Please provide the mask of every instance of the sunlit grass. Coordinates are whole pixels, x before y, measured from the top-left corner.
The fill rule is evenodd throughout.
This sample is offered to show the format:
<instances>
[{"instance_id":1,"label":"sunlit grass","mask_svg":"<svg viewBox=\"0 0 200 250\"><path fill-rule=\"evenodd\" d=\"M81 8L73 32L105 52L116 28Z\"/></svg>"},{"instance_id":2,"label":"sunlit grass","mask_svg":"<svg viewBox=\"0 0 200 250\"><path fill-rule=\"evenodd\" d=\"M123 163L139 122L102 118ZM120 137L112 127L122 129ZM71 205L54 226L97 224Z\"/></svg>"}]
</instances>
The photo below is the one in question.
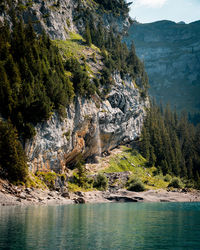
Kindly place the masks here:
<instances>
[{"instance_id":1,"label":"sunlit grass","mask_svg":"<svg viewBox=\"0 0 200 250\"><path fill-rule=\"evenodd\" d=\"M69 39L65 41L61 40L54 40L53 43L58 47L62 54L64 58L74 57L79 58L84 55L83 50L87 47L83 45L75 40L71 40Z\"/></svg>"},{"instance_id":2,"label":"sunlit grass","mask_svg":"<svg viewBox=\"0 0 200 250\"><path fill-rule=\"evenodd\" d=\"M138 151L134 150L128 148L123 146L122 149L122 153L119 154L111 158L109 162L109 167L106 168L100 171L106 173L119 172L130 171L131 173L131 178L135 178L139 179L145 184L145 188L148 189L154 189L167 188L169 182L165 181L163 175L155 175L156 168L154 167L147 167L146 164L147 162L145 158L141 156L141 155Z\"/></svg>"},{"instance_id":3,"label":"sunlit grass","mask_svg":"<svg viewBox=\"0 0 200 250\"><path fill-rule=\"evenodd\" d=\"M58 47L62 54L65 58L73 57L80 58L84 56L86 56L87 52L85 52L89 49L95 50L93 51L96 52L101 52L99 48L92 44L91 48L87 46L86 43L85 39L79 34L71 32L69 32L69 39L63 40L53 40L53 43Z\"/></svg>"}]
</instances>

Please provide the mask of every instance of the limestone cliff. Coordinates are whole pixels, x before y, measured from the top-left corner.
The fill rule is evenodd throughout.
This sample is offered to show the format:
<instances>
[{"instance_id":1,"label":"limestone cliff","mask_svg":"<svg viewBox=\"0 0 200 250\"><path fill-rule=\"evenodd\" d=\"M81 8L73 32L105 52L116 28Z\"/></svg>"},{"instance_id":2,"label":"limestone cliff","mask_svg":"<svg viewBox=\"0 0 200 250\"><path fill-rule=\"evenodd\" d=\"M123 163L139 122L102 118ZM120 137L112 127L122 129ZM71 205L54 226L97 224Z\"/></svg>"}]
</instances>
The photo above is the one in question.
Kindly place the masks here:
<instances>
[{"instance_id":1,"label":"limestone cliff","mask_svg":"<svg viewBox=\"0 0 200 250\"><path fill-rule=\"evenodd\" d=\"M41 170L47 170L64 171L76 158L81 152L85 158L86 158L101 154L103 152L117 146L122 143L131 141L139 137L148 104L148 99L141 99L139 91L128 76L126 80L122 80L117 73L114 76L115 84L112 88L111 92L108 94L107 99L103 101L96 97L95 97L89 101L84 99L78 98L74 101L76 102L67 108L67 118L61 121L57 114L53 114L51 119L49 121L36 125L37 135L30 141L26 145L26 151L29 158L29 166L32 171Z\"/></svg>"},{"instance_id":2,"label":"limestone cliff","mask_svg":"<svg viewBox=\"0 0 200 250\"><path fill-rule=\"evenodd\" d=\"M54 0L56 1L48 0L35 0L31 1L23 0L13 0L12 3L16 10L22 18L25 23L32 22L35 30L39 33L42 33L45 29L45 32L49 35L51 39L64 40L69 37L69 32L74 32L78 33L84 30L85 26L84 22L87 17L88 13L92 14L94 19L95 23L103 22L106 27L112 27L119 32L123 32L127 31L130 25L129 20L129 16L113 15L112 12L103 12L98 10L98 5L95 1L91 0ZM9 10L10 6L6 4L2 12L1 10L2 6L0 6L0 21L6 19L9 23L11 18L10 19Z\"/></svg>"},{"instance_id":3,"label":"limestone cliff","mask_svg":"<svg viewBox=\"0 0 200 250\"><path fill-rule=\"evenodd\" d=\"M47 171L53 170L57 172L63 172L75 162L78 155L82 154L85 159L92 158L123 143L131 141L139 137L148 106L149 106L148 97L141 97L141 91L136 84L136 82L141 82L142 74L133 81L129 74L123 75L123 80L118 72L113 72L112 76L113 80L110 91L104 98L100 97L96 94L89 99L87 99L76 96L73 103L66 108L67 117L61 119L58 113L54 113L49 120L36 125L36 136L25 143L25 150L27 154L30 170L34 172L38 170ZM94 1L90 0L85 1L63 0L54 1L46 0L22 1L20 2L16 0L15 5L16 9L23 9L20 14L26 24L30 19L37 33L41 33L44 29L51 38L60 49L61 53L64 58L65 44L59 41L68 39L73 41L72 34L81 34L85 28L84 19L88 11L92 11L94 20L103 22L104 27L112 26L115 32L125 32L129 26L129 16L115 16L111 13L103 12L99 11ZM80 39L78 49L79 49L77 58L82 62L84 61L90 69L91 78L93 74L100 77L103 66L100 50L96 48L83 47ZM0 12L0 18L10 21L10 16L5 14L5 12ZM88 58L95 53L95 59ZM73 45L67 49L73 49Z\"/></svg>"},{"instance_id":4,"label":"limestone cliff","mask_svg":"<svg viewBox=\"0 0 200 250\"><path fill-rule=\"evenodd\" d=\"M200 21L195 22L188 24L180 23L176 23L168 21L161 21L147 24L134 23L129 30L129 35L125 39L129 46L133 40L136 48L137 55L144 61L145 67L149 77L150 87L150 94L163 101L177 107L178 110L186 109L189 111L199 111L200 105L199 97L200 89Z\"/></svg>"}]
</instances>

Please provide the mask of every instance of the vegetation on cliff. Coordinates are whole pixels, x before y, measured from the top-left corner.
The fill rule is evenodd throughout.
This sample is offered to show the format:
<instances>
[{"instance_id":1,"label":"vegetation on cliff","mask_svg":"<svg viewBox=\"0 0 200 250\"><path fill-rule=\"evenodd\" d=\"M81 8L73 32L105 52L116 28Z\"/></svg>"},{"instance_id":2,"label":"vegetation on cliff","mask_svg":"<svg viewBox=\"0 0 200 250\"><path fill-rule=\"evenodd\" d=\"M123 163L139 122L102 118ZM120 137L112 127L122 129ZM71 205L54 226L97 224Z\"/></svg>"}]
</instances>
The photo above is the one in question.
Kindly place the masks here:
<instances>
[{"instance_id":1,"label":"vegetation on cliff","mask_svg":"<svg viewBox=\"0 0 200 250\"><path fill-rule=\"evenodd\" d=\"M70 58L64 62L57 48L52 43L48 36L44 33L38 36L35 33L31 24L25 25L20 21L13 17L13 26L11 31L7 23L0 24L0 113L3 118L7 120L9 119L9 123L2 123L0 130L1 134L0 140L1 148L1 176L13 180L22 180L26 179L26 158L20 143L35 136L35 131L34 127L37 123L48 119L56 109L62 116L65 115L65 109L73 100L75 94L88 97L95 92L95 88L88 75L84 67L81 66L77 59ZM9 146L13 153L12 155L5 146L5 141L3 135L8 132L13 136L13 150L11 143ZM10 163L9 157L15 162L9 167ZM65 73L69 70L71 78ZM18 132L20 140L14 135ZM22 173L15 173L19 170ZM5 131L7 125L7 132Z\"/></svg>"},{"instance_id":2,"label":"vegetation on cliff","mask_svg":"<svg viewBox=\"0 0 200 250\"><path fill-rule=\"evenodd\" d=\"M0 29L0 72L1 76L0 83L0 112L3 117L7 119L9 118L16 127L19 133L22 138L30 138L35 134L33 124L48 119L54 109L61 110L68 104L71 102L74 96L74 89L73 84L65 74L63 62L57 48L53 46L49 38L44 34L38 37L36 35L31 24L26 26L20 21L13 19L13 31L11 32L7 24L1 24Z\"/></svg>"},{"instance_id":3,"label":"vegetation on cliff","mask_svg":"<svg viewBox=\"0 0 200 250\"><path fill-rule=\"evenodd\" d=\"M100 9L104 11L111 11L113 15L122 15L126 16L127 15L129 11L129 6L133 3L126 3L126 1L122 0L94 0L95 2L99 4Z\"/></svg>"},{"instance_id":4,"label":"vegetation on cliff","mask_svg":"<svg viewBox=\"0 0 200 250\"><path fill-rule=\"evenodd\" d=\"M146 97L148 88L149 87L147 74L146 74L143 63L139 60L136 54L133 42L130 49L128 49L126 44L122 42L122 38L119 32L112 26L108 27L104 25L102 19L96 23L95 17L93 12L90 12L86 10L83 13L83 19L86 23L85 32L84 34L87 41L89 36L91 38L91 42L96 46L101 49L103 58L104 65L104 69L102 73L101 82L103 86L108 88L113 83L108 79L112 78L112 72L116 71L120 72L122 79L127 73L131 76L133 80L140 79L137 83L142 92L143 96Z\"/></svg>"},{"instance_id":5,"label":"vegetation on cliff","mask_svg":"<svg viewBox=\"0 0 200 250\"><path fill-rule=\"evenodd\" d=\"M132 186L136 188L147 189L156 189L163 188L163 189L167 188L172 178L170 175L166 176L164 176L161 172L157 171L157 169L155 166L149 165L147 160L140 154L138 150L130 148L123 146L122 145L119 151L116 155L111 155L107 166L99 171L101 172L99 173L107 173L124 172L128 172L130 173L130 177L125 186L124 187L128 189ZM137 185L132 185L135 184Z\"/></svg>"},{"instance_id":6,"label":"vegetation on cliff","mask_svg":"<svg viewBox=\"0 0 200 250\"><path fill-rule=\"evenodd\" d=\"M148 80L142 64L136 56L134 46L129 51L125 44L122 43L120 35L111 26L109 30L103 23L101 17L99 22L95 23L94 16L101 9L104 13L109 12L116 16L120 15L125 16L128 14L128 5L124 0L112 1L95 1L98 8L90 12L88 8L77 8L76 12L82 20L85 27L81 32L85 39L78 34L75 36L81 39L74 39L75 34L69 33L69 39L63 42L57 41L52 42L45 32L38 34L34 31L34 22L30 19L28 24L24 24L23 19L23 12L33 5L30 1L26 2L14 2L6 0L0 4L0 12L10 16L9 20L0 24L0 114L3 119L8 120L10 125L9 129L15 131L19 136L15 136L14 139L19 145L25 145L26 140L33 138L36 132L34 127L38 123L49 119L55 110L65 117L65 109L73 101L75 96L79 96L89 98L96 93L102 98L109 92L113 83L112 74L117 71L123 77L127 74L131 75L134 80L140 79L138 86L146 97L147 91ZM93 61L96 62L96 51L103 62L104 68L99 70L98 75L92 74L87 63L84 55L77 56L76 48L81 49L87 48L93 51ZM26 162L25 154L16 146L21 158ZM68 45L68 52L63 54L62 45ZM17 165L23 171L28 167L20 163ZM3 153L4 146L1 146L2 155L7 154L6 149ZM18 162L17 154L14 154L15 161ZM19 178L20 180L26 178L26 174ZM4 145L3 137L1 137L1 144ZM103 15L101 10L99 16Z\"/></svg>"}]
</instances>

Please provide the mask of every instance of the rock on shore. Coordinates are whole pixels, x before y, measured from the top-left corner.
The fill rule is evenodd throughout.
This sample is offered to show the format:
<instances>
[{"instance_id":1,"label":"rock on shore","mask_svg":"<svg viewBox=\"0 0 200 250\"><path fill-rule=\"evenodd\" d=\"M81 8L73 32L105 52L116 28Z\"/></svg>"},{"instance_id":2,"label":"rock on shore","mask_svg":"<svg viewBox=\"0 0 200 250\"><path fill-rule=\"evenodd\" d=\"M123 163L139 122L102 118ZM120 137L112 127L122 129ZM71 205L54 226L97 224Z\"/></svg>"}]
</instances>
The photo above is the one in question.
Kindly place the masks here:
<instances>
[{"instance_id":1,"label":"rock on shore","mask_svg":"<svg viewBox=\"0 0 200 250\"><path fill-rule=\"evenodd\" d=\"M0 206L23 205L59 205L72 204L97 203L120 202L200 202L200 191L195 191L188 192L185 190L168 191L166 190L151 190L143 192L133 192L122 189L118 190L110 191L100 191L78 192L70 193L66 191L65 192L51 191L47 189L44 190L32 188L25 188L17 187L13 185L5 183L1 183L0 194Z\"/></svg>"}]
</instances>

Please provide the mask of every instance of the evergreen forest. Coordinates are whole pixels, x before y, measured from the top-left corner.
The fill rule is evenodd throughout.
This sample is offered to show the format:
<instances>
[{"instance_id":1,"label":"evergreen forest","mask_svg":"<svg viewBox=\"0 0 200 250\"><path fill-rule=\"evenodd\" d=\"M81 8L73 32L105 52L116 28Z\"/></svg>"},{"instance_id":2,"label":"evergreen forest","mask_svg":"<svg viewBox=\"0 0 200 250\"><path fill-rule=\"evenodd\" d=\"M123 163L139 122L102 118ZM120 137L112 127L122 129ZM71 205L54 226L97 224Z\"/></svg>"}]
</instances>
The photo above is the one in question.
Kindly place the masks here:
<instances>
[{"instance_id":1,"label":"evergreen forest","mask_svg":"<svg viewBox=\"0 0 200 250\"><path fill-rule=\"evenodd\" d=\"M189 121L187 112L182 112L179 116L175 111L171 111L168 104L164 109L162 106L160 107L153 103L148 113L143 129L141 137L141 143L140 148L142 155L147 159L149 167L153 165L157 167L158 171L163 173L164 175L169 174L174 176L178 176L190 180L194 180L194 182L199 183L200 179L200 124L194 125Z\"/></svg>"},{"instance_id":2,"label":"evergreen forest","mask_svg":"<svg viewBox=\"0 0 200 250\"><path fill-rule=\"evenodd\" d=\"M129 11L129 6L133 3L127 3L123 0L95 0L95 2L99 4L100 8L105 11L111 11L113 15L122 15L126 16L127 15Z\"/></svg>"}]
</instances>

